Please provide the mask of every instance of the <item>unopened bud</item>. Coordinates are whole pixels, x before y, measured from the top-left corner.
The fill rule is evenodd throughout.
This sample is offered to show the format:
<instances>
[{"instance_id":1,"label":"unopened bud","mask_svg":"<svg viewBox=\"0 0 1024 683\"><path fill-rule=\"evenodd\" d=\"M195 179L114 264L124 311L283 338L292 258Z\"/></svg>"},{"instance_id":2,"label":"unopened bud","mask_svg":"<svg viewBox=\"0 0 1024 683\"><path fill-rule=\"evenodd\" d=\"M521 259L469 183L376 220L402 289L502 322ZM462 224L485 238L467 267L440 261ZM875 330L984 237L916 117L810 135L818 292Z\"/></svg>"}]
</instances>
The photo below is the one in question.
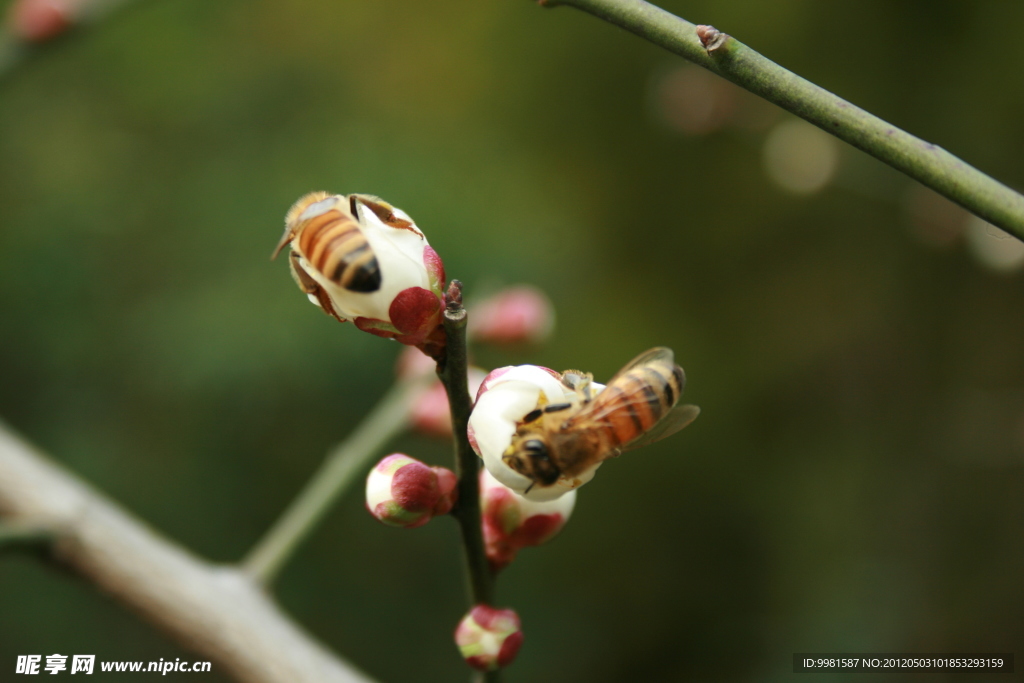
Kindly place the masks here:
<instances>
[{"instance_id":1,"label":"unopened bud","mask_svg":"<svg viewBox=\"0 0 1024 683\"><path fill-rule=\"evenodd\" d=\"M371 471L367 478L366 489L366 505L371 514L382 522L391 526L414 528L427 523L432 517L448 513L454 504L457 493L457 480L453 472L441 467L431 467L404 454L392 454L381 460Z\"/></svg>"},{"instance_id":2,"label":"unopened bud","mask_svg":"<svg viewBox=\"0 0 1024 683\"><path fill-rule=\"evenodd\" d=\"M503 457L525 416L540 406L563 403L578 404L581 400L580 395L566 383L560 373L540 366L524 365L494 369L485 379L478 393L468 426L468 437L471 445L482 458L485 468L506 486L532 501L545 501L557 499L589 481L602 461L597 462L574 476L562 476L551 485L544 485L513 469ZM592 382L590 386L595 395L604 389L604 385Z\"/></svg>"},{"instance_id":3,"label":"unopened bud","mask_svg":"<svg viewBox=\"0 0 1024 683\"><path fill-rule=\"evenodd\" d=\"M701 43L710 54L719 49L730 36L721 32L712 26L708 25L697 25L695 31Z\"/></svg>"},{"instance_id":4,"label":"unopened bud","mask_svg":"<svg viewBox=\"0 0 1024 683\"><path fill-rule=\"evenodd\" d=\"M469 334L474 341L503 345L520 344L534 344L545 340L552 332L555 318L553 306L544 293L533 287L521 285L508 288L474 306L469 320L470 326Z\"/></svg>"},{"instance_id":5,"label":"unopened bud","mask_svg":"<svg viewBox=\"0 0 1024 683\"><path fill-rule=\"evenodd\" d=\"M397 359L395 365L395 373L398 379L402 380L415 378L434 373L437 366L435 361L418 349L410 346L406 346L402 350Z\"/></svg>"},{"instance_id":6,"label":"unopened bud","mask_svg":"<svg viewBox=\"0 0 1024 683\"><path fill-rule=\"evenodd\" d=\"M492 568L496 571L508 565L522 548L540 545L552 539L562 528L569 519L576 501L576 491L571 491L554 500L540 502L526 499L501 483L484 468L480 476L482 522L486 553Z\"/></svg>"},{"instance_id":7,"label":"unopened bud","mask_svg":"<svg viewBox=\"0 0 1024 683\"><path fill-rule=\"evenodd\" d=\"M436 381L414 401L411 407L411 420L413 428L426 435L443 438L451 437L453 433L452 423L447 394L441 381ZM468 370L469 391L472 396L478 390L486 374L483 370L471 366Z\"/></svg>"},{"instance_id":8,"label":"unopened bud","mask_svg":"<svg viewBox=\"0 0 1024 683\"><path fill-rule=\"evenodd\" d=\"M435 359L443 358L445 339L442 322L445 278L443 263L411 218L401 210L374 196L361 194L343 195L315 192L301 198L287 213L285 231L275 251L275 255L287 245L291 246L290 262L293 278L311 301L341 321L352 321L358 329L416 347Z\"/></svg>"},{"instance_id":9,"label":"unopened bud","mask_svg":"<svg viewBox=\"0 0 1024 683\"><path fill-rule=\"evenodd\" d=\"M23 40L30 42L44 42L64 32L74 21L73 13L75 0L14 0L8 9L6 22L12 34Z\"/></svg>"},{"instance_id":10,"label":"unopened bud","mask_svg":"<svg viewBox=\"0 0 1024 683\"><path fill-rule=\"evenodd\" d=\"M515 659L523 640L520 621L515 611L511 609L498 609L479 603L460 622L455 632L455 641L463 657L471 667L484 671L493 671L508 665Z\"/></svg>"}]
</instances>

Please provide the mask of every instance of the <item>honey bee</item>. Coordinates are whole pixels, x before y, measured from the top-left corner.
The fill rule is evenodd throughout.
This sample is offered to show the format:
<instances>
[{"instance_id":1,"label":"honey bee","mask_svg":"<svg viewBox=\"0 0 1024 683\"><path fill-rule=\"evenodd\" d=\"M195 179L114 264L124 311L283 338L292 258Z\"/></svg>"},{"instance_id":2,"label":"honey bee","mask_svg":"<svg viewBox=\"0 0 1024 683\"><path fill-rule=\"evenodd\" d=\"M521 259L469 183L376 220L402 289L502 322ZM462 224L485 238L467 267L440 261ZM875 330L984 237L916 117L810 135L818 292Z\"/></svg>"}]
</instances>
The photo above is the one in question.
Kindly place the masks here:
<instances>
[{"instance_id":1,"label":"honey bee","mask_svg":"<svg viewBox=\"0 0 1024 683\"><path fill-rule=\"evenodd\" d=\"M411 230L423 237L404 213L375 196L362 194L334 195L324 192L312 192L299 199L288 211L285 218L285 232L270 258L275 259L285 246L290 244L292 248L289 261L292 276L303 291L327 313L342 321L343 317L336 311L327 292L311 273L315 272L328 282L355 293L373 293L381 288L382 277L379 262L364 231L364 212L369 210L388 227Z\"/></svg>"},{"instance_id":2,"label":"honey bee","mask_svg":"<svg viewBox=\"0 0 1024 683\"><path fill-rule=\"evenodd\" d=\"M652 443L675 433L690 424L700 412L696 405L676 405L685 385L685 373L675 362L672 349L657 347L644 352L619 371L599 394L593 395L592 374L569 370L563 373L562 383L579 397L579 402L550 404L537 408L524 417L502 458L508 466L532 480L526 492L535 485L550 486L562 477L576 477L594 465L627 451Z\"/></svg>"}]
</instances>

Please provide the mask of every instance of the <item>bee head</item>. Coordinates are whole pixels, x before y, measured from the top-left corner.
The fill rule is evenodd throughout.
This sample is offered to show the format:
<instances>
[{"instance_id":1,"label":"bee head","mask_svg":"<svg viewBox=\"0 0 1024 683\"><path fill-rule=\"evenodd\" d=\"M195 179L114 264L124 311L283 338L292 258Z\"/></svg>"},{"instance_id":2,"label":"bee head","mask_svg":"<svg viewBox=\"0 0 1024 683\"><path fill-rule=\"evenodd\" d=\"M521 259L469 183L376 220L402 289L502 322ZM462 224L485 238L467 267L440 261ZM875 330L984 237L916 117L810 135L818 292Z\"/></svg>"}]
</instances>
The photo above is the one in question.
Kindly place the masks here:
<instances>
[{"instance_id":1,"label":"bee head","mask_svg":"<svg viewBox=\"0 0 1024 683\"><path fill-rule=\"evenodd\" d=\"M549 486L555 483L561 475L561 471L551 457L549 446L545 441L532 435L513 443L503 457L503 461L513 469L534 481L544 486Z\"/></svg>"}]
</instances>

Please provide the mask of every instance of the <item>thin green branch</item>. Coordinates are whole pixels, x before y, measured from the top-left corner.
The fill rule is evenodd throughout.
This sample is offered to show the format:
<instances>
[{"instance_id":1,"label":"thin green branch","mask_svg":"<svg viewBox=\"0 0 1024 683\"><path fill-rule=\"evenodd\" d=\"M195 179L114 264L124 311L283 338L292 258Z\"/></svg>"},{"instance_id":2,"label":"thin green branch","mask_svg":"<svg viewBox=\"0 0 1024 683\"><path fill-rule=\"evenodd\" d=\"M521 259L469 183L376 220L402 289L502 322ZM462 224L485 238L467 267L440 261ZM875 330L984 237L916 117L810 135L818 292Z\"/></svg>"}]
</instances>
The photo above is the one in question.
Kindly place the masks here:
<instances>
[{"instance_id":1,"label":"thin green branch","mask_svg":"<svg viewBox=\"0 0 1024 683\"><path fill-rule=\"evenodd\" d=\"M22 552L27 551L34 552L46 550L51 546L56 539L56 535L53 530L40 526L15 523L0 523L0 554L8 552Z\"/></svg>"},{"instance_id":2,"label":"thin green branch","mask_svg":"<svg viewBox=\"0 0 1024 683\"><path fill-rule=\"evenodd\" d=\"M1024 196L1018 193L937 146L922 140L853 105L771 61L737 40L710 27L699 27L642 0L539 0L545 6L565 5L577 8L618 26L710 70L815 125L886 163L962 206L976 215L1024 240Z\"/></svg>"},{"instance_id":3,"label":"thin green branch","mask_svg":"<svg viewBox=\"0 0 1024 683\"><path fill-rule=\"evenodd\" d=\"M494 606L494 577L487 559L483 540L479 491L479 460L468 441L468 421L473 404L468 387L468 362L466 338L467 314L462 304L461 283L455 279L449 288L444 323L446 338L446 354L443 366L439 365L438 374L447 392L453 427L455 446L455 472L458 478L458 501L452 512L459 524L463 543L471 605L484 604ZM497 683L501 675L496 671L482 674L483 681Z\"/></svg>"},{"instance_id":4,"label":"thin green branch","mask_svg":"<svg viewBox=\"0 0 1024 683\"><path fill-rule=\"evenodd\" d=\"M369 461L378 454L388 441L408 426L411 404L433 378L426 376L397 382L351 435L328 454L320 468L284 513L242 561L241 568L265 586L271 583L285 563L356 478L363 474Z\"/></svg>"}]
</instances>

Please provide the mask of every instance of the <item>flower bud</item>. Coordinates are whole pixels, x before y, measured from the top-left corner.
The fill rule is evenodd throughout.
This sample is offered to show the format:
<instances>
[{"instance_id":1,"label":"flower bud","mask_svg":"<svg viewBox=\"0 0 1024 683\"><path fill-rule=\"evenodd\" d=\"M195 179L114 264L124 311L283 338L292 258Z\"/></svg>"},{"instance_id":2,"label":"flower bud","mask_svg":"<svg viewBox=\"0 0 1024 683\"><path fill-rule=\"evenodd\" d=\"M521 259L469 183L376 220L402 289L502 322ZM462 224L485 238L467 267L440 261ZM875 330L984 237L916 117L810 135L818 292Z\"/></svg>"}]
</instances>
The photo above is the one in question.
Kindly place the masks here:
<instances>
[{"instance_id":1,"label":"flower bud","mask_svg":"<svg viewBox=\"0 0 1024 683\"><path fill-rule=\"evenodd\" d=\"M422 394L414 401L411 407L411 420L413 428L426 435L444 438L451 437L453 433L452 423L447 394L443 385L440 381L436 381ZM469 391L471 395L478 390L486 374L483 370L471 366L468 370Z\"/></svg>"},{"instance_id":2,"label":"flower bud","mask_svg":"<svg viewBox=\"0 0 1024 683\"><path fill-rule=\"evenodd\" d=\"M597 463L573 477L561 477L549 486L545 486L516 471L503 461L503 456L510 445L519 425L529 413L544 405L564 403L577 404L581 401L579 394L562 381L562 375L550 369L531 365L501 367L491 372L481 385L473 411L469 419L469 439L472 446L481 457L487 470L501 483L531 501L549 501L559 497L590 480L601 463ZM590 383L594 393L604 390L604 384Z\"/></svg>"},{"instance_id":3,"label":"flower bud","mask_svg":"<svg viewBox=\"0 0 1024 683\"><path fill-rule=\"evenodd\" d=\"M286 214L286 229L274 255L286 245L291 245L290 263L294 279L312 302L342 322L351 321L361 330L419 348L434 359L442 358L445 340L442 324L445 277L442 261L407 214L374 196L355 194L346 196L315 192L301 198Z\"/></svg>"},{"instance_id":4,"label":"flower bud","mask_svg":"<svg viewBox=\"0 0 1024 683\"><path fill-rule=\"evenodd\" d=\"M412 379L435 373L437 365L435 361L416 348L407 346L403 348L396 361L395 366L395 371L396 377L400 380Z\"/></svg>"},{"instance_id":5,"label":"flower bud","mask_svg":"<svg viewBox=\"0 0 1024 683\"><path fill-rule=\"evenodd\" d=\"M554 326L554 309L549 299L540 290L529 286L521 285L508 288L473 306L469 320L469 335L475 341L503 345L540 343L549 336Z\"/></svg>"},{"instance_id":6,"label":"flower bud","mask_svg":"<svg viewBox=\"0 0 1024 683\"><path fill-rule=\"evenodd\" d=\"M447 514L453 506L457 495L457 480L453 472L441 467L431 467L404 454L392 454L381 460L368 475L366 487L366 505L371 514L380 521L391 526L414 528L425 524L434 516Z\"/></svg>"},{"instance_id":7,"label":"flower bud","mask_svg":"<svg viewBox=\"0 0 1024 683\"><path fill-rule=\"evenodd\" d=\"M522 548L540 545L553 538L562 528L570 516L575 504L576 492L571 491L554 500L541 502L526 499L501 483L484 468L480 475L481 502L483 533L487 557L492 567L496 571L508 565Z\"/></svg>"},{"instance_id":8,"label":"flower bud","mask_svg":"<svg viewBox=\"0 0 1024 683\"><path fill-rule=\"evenodd\" d=\"M74 21L74 9L75 0L14 0L8 8L6 22L12 34L23 40L30 42L44 42L64 32Z\"/></svg>"},{"instance_id":9,"label":"flower bud","mask_svg":"<svg viewBox=\"0 0 1024 683\"><path fill-rule=\"evenodd\" d=\"M463 657L472 668L484 671L493 671L508 665L515 659L523 640L520 621L515 611L511 609L498 609L479 603L461 620L455 631L455 641Z\"/></svg>"}]
</instances>

